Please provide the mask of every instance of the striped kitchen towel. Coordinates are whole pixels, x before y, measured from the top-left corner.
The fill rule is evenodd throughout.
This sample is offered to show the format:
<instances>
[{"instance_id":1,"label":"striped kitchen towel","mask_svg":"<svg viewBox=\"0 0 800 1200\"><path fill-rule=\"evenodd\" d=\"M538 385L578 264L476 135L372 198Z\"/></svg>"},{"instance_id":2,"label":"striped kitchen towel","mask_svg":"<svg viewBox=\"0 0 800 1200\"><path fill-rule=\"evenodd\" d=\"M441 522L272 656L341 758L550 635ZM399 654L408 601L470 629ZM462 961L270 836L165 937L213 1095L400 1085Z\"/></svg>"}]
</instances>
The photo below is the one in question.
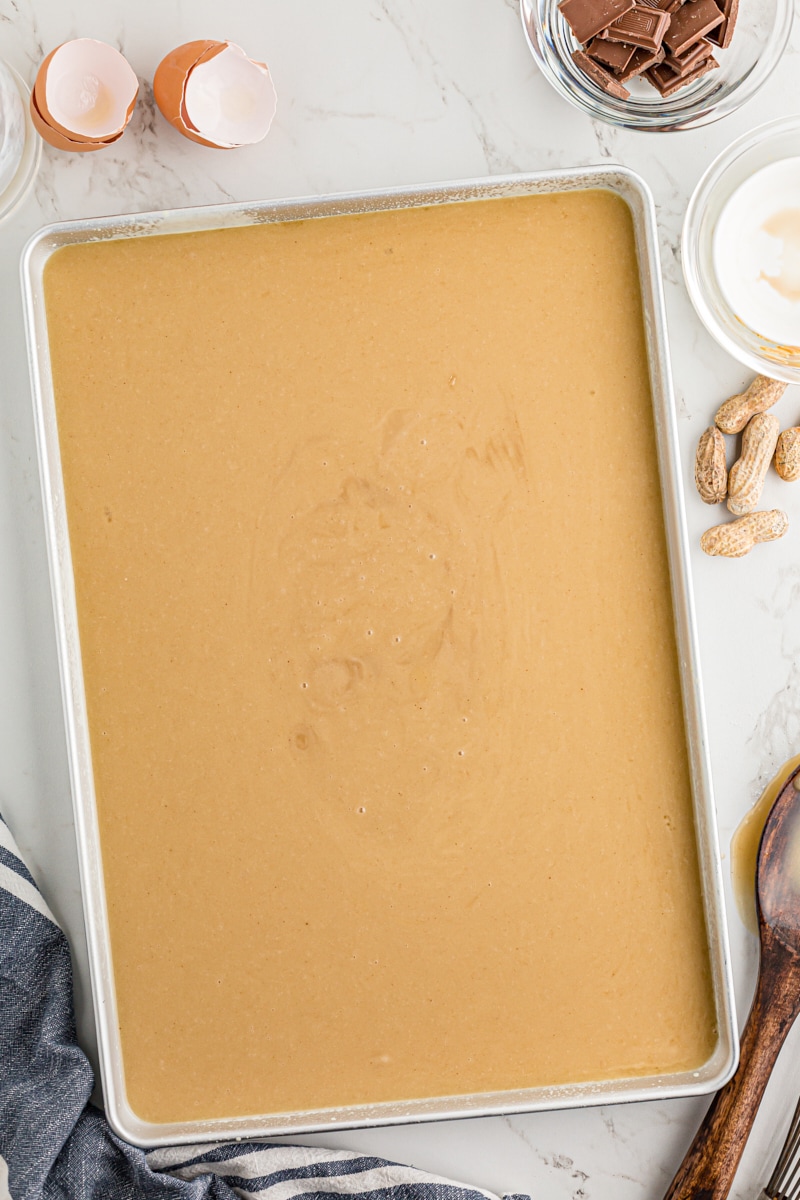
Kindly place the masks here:
<instances>
[{"instance_id":1,"label":"striped kitchen towel","mask_svg":"<svg viewBox=\"0 0 800 1200\"><path fill-rule=\"evenodd\" d=\"M68 944L24 863L7 825L0 819L0 1200L232 1200L233 1196L269 1200L323 1200L336 1196L375 1200L498 1200L491 1193L434 1176L418 1170L353 1152L260 1143L209 1144L144 1151L124 1143L113 1133L100 1110L88 1103L93 1086L92 1068L77 1043L72 1001L72 971Z\"/></svg>"}]
</instances>

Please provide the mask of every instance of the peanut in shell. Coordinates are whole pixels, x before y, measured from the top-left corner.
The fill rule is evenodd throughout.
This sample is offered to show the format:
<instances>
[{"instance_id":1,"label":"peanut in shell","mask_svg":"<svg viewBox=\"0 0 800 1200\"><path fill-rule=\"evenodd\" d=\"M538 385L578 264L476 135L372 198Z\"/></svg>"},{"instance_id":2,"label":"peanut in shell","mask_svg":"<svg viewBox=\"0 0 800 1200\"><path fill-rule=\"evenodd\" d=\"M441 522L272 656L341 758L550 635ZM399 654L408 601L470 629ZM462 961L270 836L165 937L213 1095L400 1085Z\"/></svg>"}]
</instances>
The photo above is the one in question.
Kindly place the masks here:
<instances>
[{"instance_id":1,"label":"peanut in shell","mask_svg":"<svg viewBox=\"0 0 800 1200\"><path fill-rule=\"evenodd\" d=\"M715 424L723 433L730 434L741 432L753 416L769 409L782 397L787 385L759 374L753 381L744 393L733 396L720 407L715 416Z\"/></svg>"},{"instance_id":2,"label":"peanut in shell","mask_svg":"<svg viewBox=\"0 0 800 1200\"><path fill-rule=\"evenodd\" d=\"M782 479L789 482L796 481L800 476L800 427L794 426L781 432L777 441L775 453L775 467L778 474Z\"/></svg>"},{"instance_id":3,"label":"peanut in shell","mask_svg":"<svg viewBox=\"0 0 800 1200\"><path fill-rule=\"evenodd\" d=\"M783 511L775 509L754 512L728 523L716 526L706 531L701 538L701 548L707 555L734 558L744 557L756 544L778 539L784 535L788 528L788 517Z\"/></svg>"},{"instance_id":4,"label":"peanut in shell","mask_svg":"<svg viewBox=\"0 0 800 1200\"><path fill-rule=\"evenodd\" d=\"M767 413L759 413L750 420L743 433L741 456L731 468L728 481L728 509L736 516L745 515L756 510L780 431L780 424L774 415Z\"/></svg>"},{"instance_id":5,"label":"peanut in shell","mask_svg":"<svg viewBox=\"0 0 800 1200\"><path fill-rule=\"evenodd\" d=\"M723 436L715 426L710 426L700 437L695 459L695 484L701 499L707 504L717 504L723 502L727 494L728 476L726 465L725 445Z\"/></svg>"}]
</instances>

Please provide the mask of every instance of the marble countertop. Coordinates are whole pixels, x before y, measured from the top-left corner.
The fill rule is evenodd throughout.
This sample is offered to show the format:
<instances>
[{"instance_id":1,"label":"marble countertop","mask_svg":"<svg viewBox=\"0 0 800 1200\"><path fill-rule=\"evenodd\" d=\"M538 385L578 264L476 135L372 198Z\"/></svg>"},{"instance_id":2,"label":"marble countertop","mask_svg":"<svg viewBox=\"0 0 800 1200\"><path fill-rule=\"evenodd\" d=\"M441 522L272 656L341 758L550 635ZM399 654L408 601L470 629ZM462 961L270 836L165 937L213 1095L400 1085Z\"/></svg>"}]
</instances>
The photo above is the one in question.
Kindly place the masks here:
<instances>
[{"instance_id":1,"label":"marble countertop","mask_svg":"<svg viewBox=\"0 0 800 1200\"><path fill-rule=\"evenodd\" d=\"M0 53L30 84L45 53L70 36L95 36L121 48L143 82L140 104L122 141L100 154L68 155L46 148L34 192L0 232L0 805L75 950L81 1035L91 1054L93 1037L63 725L18 277L19 254L30 233L49 221L178 206L326 193L610 161L622 162L644 175L656 198L691 536L695 545L711 519L690 485L694 446L718 404L749 380L749 373L716 347L694 316L681 278L678 234L688 198L703 169L733 138L762 122L800 108L797 77L800 25L779 67L758 96L739 112L701 131L663 136L622 132L589 120L558 98L534 67L522 33L516 0L344 0L338 6L311 0L302 6L250 0L189 0L92 3L88 0L0 0ZM300 1140L369 1151L498 1192L526 1192L553 1200L657 1200L662 1196L708 1102L704 1098L339 1133ZM706 559L696 550L693 571L714 780L726 880L730 834L769 778L800 746L800 622L793 615L800 591L800 532L737 562ZM163 53L183 41L207 36L231 39L270 64L279 97L277 120L264 144L231 152L210 151L182 139L155 111L149 82ZM799 1030L781 1056L734 1186L734 1197L754 1197L768 1175L798 1095ZM749 1005L757 963L757 942L741 923L729 893L729 921L740 1021ZM800 529L800 496L773 478L765 491L765 506L781 505ZM789 389L779 409L786 425L800 421L800 390Z\"/></svg>"}]
</instances>

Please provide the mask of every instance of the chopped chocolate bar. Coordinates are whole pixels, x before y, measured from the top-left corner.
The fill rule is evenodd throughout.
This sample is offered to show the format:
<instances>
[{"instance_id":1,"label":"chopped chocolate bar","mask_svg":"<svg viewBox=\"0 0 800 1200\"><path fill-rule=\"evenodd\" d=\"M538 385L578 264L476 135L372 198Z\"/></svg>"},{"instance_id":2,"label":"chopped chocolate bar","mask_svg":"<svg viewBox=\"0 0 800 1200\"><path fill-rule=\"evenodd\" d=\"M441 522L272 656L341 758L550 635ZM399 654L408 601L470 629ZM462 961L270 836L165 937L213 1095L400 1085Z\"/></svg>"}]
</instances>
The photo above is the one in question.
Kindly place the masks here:
<instances>
[{"instance_id":1,"label":"chopped chocolate bar","mask_svg":"<svg viewBox=\"0 0 800 1200\"><path fill-rule=\"evenodd\" d=\"M723 23L709 34L709 38L717 44L722 50L729 46L733 33L738 13L739 0L716 0L723 14Z\"/></svg>"},{"instance_id":2,"label":"chopped chocolate bar","mask_svg":"<svg viewBox=\"0 0 800 1200\"><path fill-rule=\"evenodd\" d=\"M586 53L591 57L611 70L614 74L619 75L628 65L635 52L635 47L624 43L595 38L586 46Z\"/></svg>"},{"instance_id":3,"label":"chopped chocolate bar","mask_svg":"<svg viewBox=\"0 0 800 1200\"><path fill-rule=\"evenodd\" d=\"M662 62L665 57L665 52L662 46L658 51L653 52L640 48L636 49L627 68L619 74L619 81L623 83L634 77L645 73L649 68Z\"/></svg>"},{"instance_id":4,"label":"chopped chocolate bar","mask_svg":"<svg viewBox=\"0 0 800 1200\"><path fill-rule=\"evenodd\" d=\"M606 36L609 40L621 42L653 51L658 49L672 19L669 13L637 5L610 25L606 31Z\"/></svg>"},{"instance_id":5,"label":"chopped chocolate bar","mask_svg":"<svg viewBox=\"0 0 800 1200\"><path fill-rule=\"evenodd\" d=\"M685 75L677 73L663 63L650 69L647 73L647 77L654 85L663 97L668 97L681 88L693 82L712 69L716 68L720 65L712 56L708 56L699 63L694 65ZM703 0L693 0L698 4Z\"/></svg>"},{"instance_id":6,"label":"chopped chocolate bar","mask_svg":"<svg viewBox=\"0 0 800 1200\"><path fill-rule=\"evenodd\" d=\"M596 86L617 99L628 99L630 94L624 83L637 76L645 78L665 99L720 65L713 56L714 47L727 48L737 17L739 0L558 0L558 7L582 46L572 53L573 61Z\"/></svg>"},{"instance_id":7,"label":"chopped chocolate bar","mask_svg":"<svg viewBox=\"0 0 800 1200\"><path fill-rule=\"evenodd\" d=\"M630 98L630 92L612 75L604 70L602 66L581 50L574 52L572 56L574 62L587 76L591 80L606 93L619 99L626 99Z\"/></svg>"},{"instance_id":8,"label":"chopped chocolate bar","mask_svg":"<svg viewBox=\"0 0 800 1200\"><path fill-rule=\"evenodd\" d=\"M570 26L577 40L584 45L615 20L634 7L634 0L559 0L558 7Z\"/></svg>"},{"instance_id":9,"label":"chopped chocolate bar","mask_svg":"<svg viewBox=\"0 0 800 1200\"><path fill-rule=\"evenodd\" d=\"M672 17L670 25L663 38L664 44L668 51L674 55L679 55L686 49L723 23L724 17L714 0L689 0Z\"/></svg>"}]
</instances>

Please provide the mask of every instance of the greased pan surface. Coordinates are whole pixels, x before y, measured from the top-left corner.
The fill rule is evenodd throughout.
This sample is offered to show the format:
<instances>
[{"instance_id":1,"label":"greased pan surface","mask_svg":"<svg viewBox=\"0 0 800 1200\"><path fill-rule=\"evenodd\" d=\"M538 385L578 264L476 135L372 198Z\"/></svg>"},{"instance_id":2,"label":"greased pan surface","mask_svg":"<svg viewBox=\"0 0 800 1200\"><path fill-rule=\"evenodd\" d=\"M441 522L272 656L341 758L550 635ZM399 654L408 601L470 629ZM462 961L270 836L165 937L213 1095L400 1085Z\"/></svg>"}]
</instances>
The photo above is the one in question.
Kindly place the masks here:
<instances>
[{"instance_id":1,"label":"greased pan surface","mask_svg":"<svg viewBox=\"0 0 800 1200\"><path fill-rule=\"evenodd\" d=\"M103 1013L119 999L111 985L107 898L112 899L112 925L117 921L114 894L116 868L108 822L105 835L111 873L105 891L95 873L94 909L102 914L100 926L93 926L91 891L87 876L100 868L93 790L99 769L103 803L107 791L103 753L97 749L98 726L95 730L95 762L91 760L86 699L78 666L78 630L66 526L56 527L79 492L71 449L70 414L62 411L61 422L68 437L66 459L66 496L55 442L57 431L54 411L41 388L40 433L46 493L55 500L49 511L51 547L57 561L59 544L67 554L54 572L54 588L64 623L61 646L76 786L77 816L86 836L81 852L91 942L100 1033L109 1113L126 1136L148 1144L232 1133L274 1132L294 1128L322 1128L330 1124L356 1124L480 1112L501 1111L608 1100L615 1096L627 1099L640 1095L673 1094L712 1089L731 1064L731 1014L726 951L720 918L719 883L707 781L701 710L695 673L683 684L696 807L696 823L715 999L717 1029L722 1031L708 1062L697 1072L671 1072L663 1079L640 1078L589 1083L577 1068L574 1073L577 1082L547 1088L480 1087L480 1094L431 1099L430 1084L424 1096L399 1105L382 1099L379 1103L329 1107L325 1113L295 1104L293 1113L273 1113L265 1118L220 1115L213 1121L140 1121L126 1102L114 1020L103 1028ZM676 480L674 440L664 339L660 315L660 295L651 211L645 190L628 172L595 170L544 177L494 181L364 197L343 197L330 200L259 206L237 206L225 209L118 219L102 222L92 230L82 224L43 232L30 246L25 259L32 333L44 348L41 323L42 293L41 282L44 265L58 247L69 242L133 236L148 239L153 234L278 222L300 218L420 207L549 191L567 193L576 189L609 189L622 195L633 215L637 245L659 453L662 459L662 489L666 500L667 532L670 545L681 663L692 661L693 630L683 573L686 567L685 539ZM83 542L73 534L72 558L76 564L79 595L87 574ZM93 624L83 629L84 651L92 685ZM123 943L117 942L117 969L123 1002L125 995ZM462 205L450 210L454 223L484 210ZM40 382L39 368L50 369L47 355L33 365ZM98 971L105 972L106 990L97 987ZM150 249L157 253L164 243L150 241ZM324 223L314 222L312 234L325 229ZM494 314L487 312L487 330L491 332ZM339 919L336 934L341 940L344 921ZM362 500L350 497L348 502L357 509ZM435 626L435 602L428 614ZM396 449L397 431L393 425L392 444ZM271 511L279 518L279 507L272 504ZM56 362L62 350L54 343ZM48 462L54 473L48 483ZM344 660L356 663L357 653ZM141 249L145 243L140 241L131 248ZM312 680L312 696L319 681ZM403 1000L395 986L398 1005ZM87 612L85 594L80 603ZM89 705L95 703L89 687ZM466 803L463 824L468 825ZM467 758L473 748L467 741ZM282 495L292 490L285 484ZM321 321L326 310L320 306ZM382 632L376 627L376 641ZM523 909L526 897L520 896Z\"/></svg>"}]
</instances>

